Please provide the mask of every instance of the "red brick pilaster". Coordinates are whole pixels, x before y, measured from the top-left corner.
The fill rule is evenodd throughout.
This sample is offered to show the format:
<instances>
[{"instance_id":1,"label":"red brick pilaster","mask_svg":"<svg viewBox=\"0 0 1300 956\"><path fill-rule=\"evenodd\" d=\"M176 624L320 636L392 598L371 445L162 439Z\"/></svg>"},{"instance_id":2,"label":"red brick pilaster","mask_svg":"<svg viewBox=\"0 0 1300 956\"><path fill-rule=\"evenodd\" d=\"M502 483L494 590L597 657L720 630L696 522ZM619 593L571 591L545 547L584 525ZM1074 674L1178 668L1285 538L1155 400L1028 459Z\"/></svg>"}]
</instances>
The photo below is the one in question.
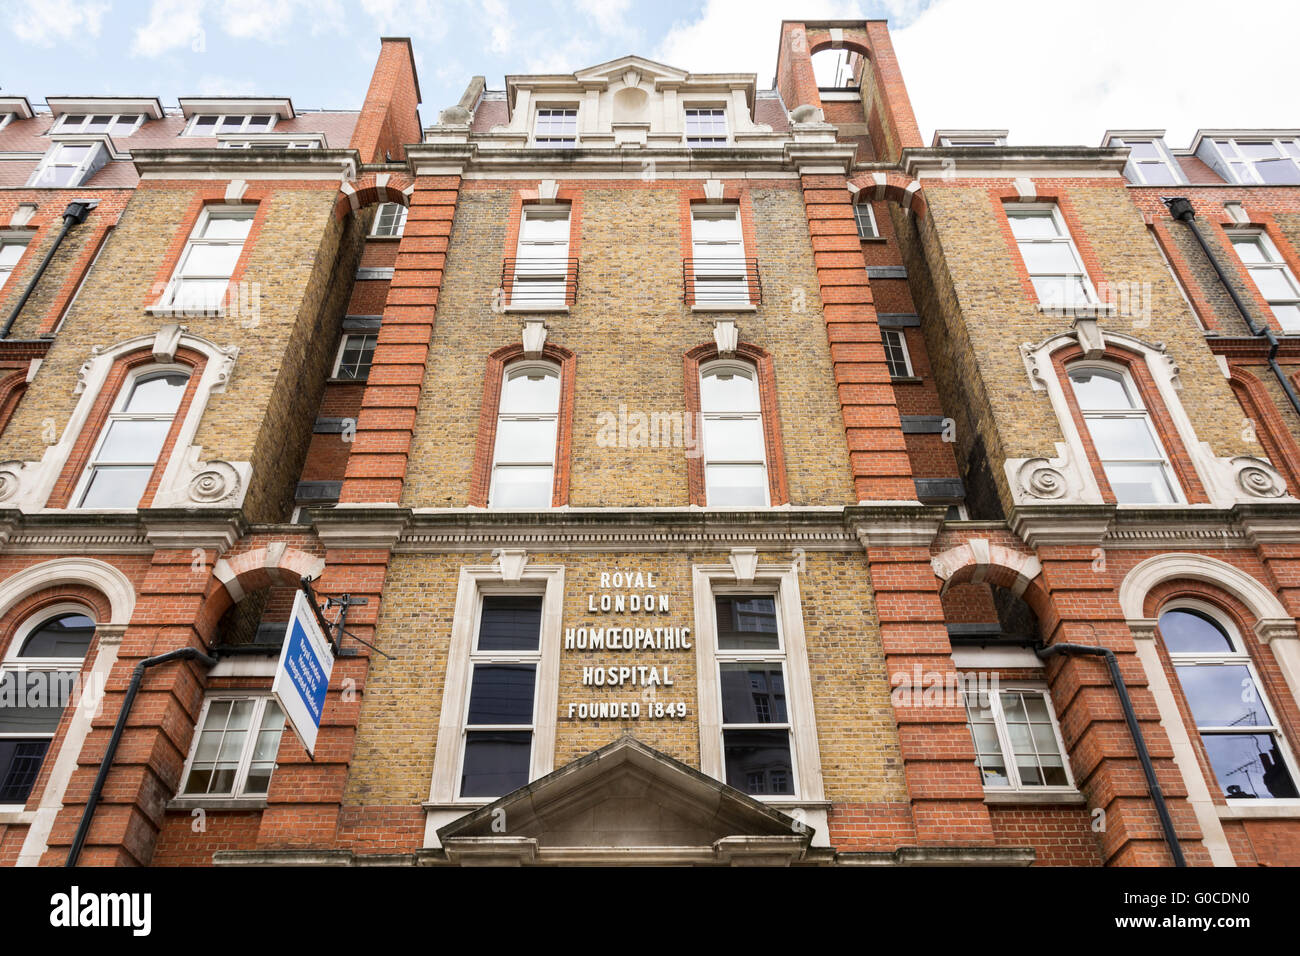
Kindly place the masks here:
<instances>
[{"instance_id":1,"label":"red brick pilaster","mask_svg":"<svg viewBox=\"0 0 1300 956\"><path fill-rule=\"evenodd\" d=\"M813 175L801 175L806 210L835 377L847 436L856 497L861 501L914 501L916 496L906 445L882 344L869 280L844 175Z\"/></svg>"},{"instance_id":2,"label":"red brick pilaster","mask_svg":"<svg viewBox=\"0 0 1300 956\"><path fill-rule=\"evenodd\" d=\"M407 224L399 246L394 272L340 499L341 503L399 503L402 490L428 353L431 343L444 267L461 180L454 176L419 177L411 201Z\"/></svg>"}]
</instances>

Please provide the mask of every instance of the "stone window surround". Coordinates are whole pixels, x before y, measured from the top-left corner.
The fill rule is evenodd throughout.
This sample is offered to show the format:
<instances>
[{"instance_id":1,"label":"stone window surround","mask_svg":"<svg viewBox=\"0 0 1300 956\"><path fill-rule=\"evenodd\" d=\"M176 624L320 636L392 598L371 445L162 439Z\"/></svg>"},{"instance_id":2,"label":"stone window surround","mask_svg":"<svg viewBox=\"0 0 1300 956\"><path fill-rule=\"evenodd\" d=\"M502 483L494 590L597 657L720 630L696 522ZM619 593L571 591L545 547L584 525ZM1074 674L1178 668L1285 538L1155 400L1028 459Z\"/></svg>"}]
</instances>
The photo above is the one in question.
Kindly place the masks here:
<instances>
[{"instance_id":1,"label":"stone window surround","mask_svg":"<svg viewBox=\"0 0 1300 956\"><path fill-rule=\"evenodd\" d=\"M192 444L212 394L224 392L239 349L235 346L223 347L171 324L152 335L138 336L108 347L97 346L79 371L75 392L80 395L59 441L47 448L40 461L12 462L0 466L0 502L28 513L64 509L107 414L107 403L117 395L129 365L184 362L195 368L170 436L160 456L161 476L156 473L152 507L240 507L251 476L251 463L202 459L202 446ZM102 402L107 389L114 393Z\"/></svg>"},{"instance_id":2,"label":"stone window surround","mask_svg":"<svg viewBox=\"0 0 1300 956\"><path fill-rule=\"evenodd\" d=\"M792 747L798 790L795 796L758 796L754 798L800 818L814 828L813 845L829 845L827 813L814 702L796 566L760 564L754 548L733 548L727 565L694 565L692 569L701 772L724 782L726 778L722 746L721 693L717 662L714 594L727 592L768 593L776 598L781 630Z\"/></svg>"},{"instance_id":3,"label":"stone window surround","mask_svg":"<svg viewBox=\"0 0 1300 956\"><path fill-rule=\"evenodd\" d=\"M1134 639L1136 651L1160 715L1160 721L1173 746L1174 758L1188 791L1188 798L1203 834L1203 842L1216 866L1236 866L1220 819L1287 816L1300 818L1300 802L1284 801L1285 806L1259 805L1237 806L1215 801L1157 644L1154 600L1149 600L1152 591L1163 583L1190 580L1213 586L1239 601L1255 617L1254 634L1270 650L1291 694L1300 701L1300 638L1295 621L1266 585L1246 572L1218 558L1189 552L1170 552L1145 559L1126 574L1119 588L1119 601ZM1223 606L1216 603L1217 617L1234 618Z\"/></svg>"},{"instance_id":4,"label":"stone window surround","mask_svg":"<svg viewBox=\"0 0 1300 956\"><path fill-rule=\"evenodd\" d=\"M530 782L553 771L555 755L565 567L530 565L524 550L502 549L495 564L487 566L463 566L460 570L439 719L434 765L428 801L424 805L427 812L425 846L438 846L435 830L470 811L493 802L492 798L459 798L458 781L463 749L462 740L470 687L470 656L480 617L482 594L540 594L543 598L540 644L541 654L535 691L533 743Z\"/></svg>"},{"instance_id":5,"label":"stone window surround","mask_svg":"<svg viewBox=\"0 0 1300 956\"><path fill-rule=\"evenodd\" d=\"M1179 395L1178 367L1163 345L1154 345L1129 335L1100 328L1094 319L1078 318L1071 331L1054 334L1038 344L1024 343L1020 348L1033 391L1046 391L1065 440L1055 443L1056 457L1007 459L1003 465L1016 504L1103 504L1105 500L1096 476L1096 464L1085 443L1059 371L1055 353L1073 346L1085 360L1124 358L1131 368L1140 366L1150 378L1152 395L1143 395L1154 422L1165 416L1173 427L1157 428L1171 458L1176 459L1181 449L1193 469L1178 471L1185 494L1190 490L1188 482L1194 476L1204 495L1189 494L1192 505L1121 505L1117 507L1150 509L1200 507L1229 508L1236 504L1295 500L1286 496L1286 481L1268 461L1252 456L1218 457L1208 443L1199 441Z\"/></svg>"}]
</instances>

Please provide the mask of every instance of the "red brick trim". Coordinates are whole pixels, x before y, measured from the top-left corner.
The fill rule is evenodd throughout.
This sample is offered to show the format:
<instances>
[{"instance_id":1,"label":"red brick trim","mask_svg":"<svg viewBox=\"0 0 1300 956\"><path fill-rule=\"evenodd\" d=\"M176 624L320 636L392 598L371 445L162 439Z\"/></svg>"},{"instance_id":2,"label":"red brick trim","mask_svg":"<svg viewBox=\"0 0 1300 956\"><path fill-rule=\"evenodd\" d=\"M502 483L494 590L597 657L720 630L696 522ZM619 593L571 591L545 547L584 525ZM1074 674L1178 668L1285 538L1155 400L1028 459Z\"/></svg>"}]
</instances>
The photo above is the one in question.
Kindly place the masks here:
<instances>
[{"instance_id":1,"label":"red brick trim","mask_svg":"<svg viewBox=\"0 0 1300 956\"><path fill-rule=\"evenodd\" d=\"M386 183L382 186L377 183L378 174L370 173L361 177L354 183L350 185L351 192L342 191L336 200L334 212L335 218L341 221L355 211L360 211L372 205L395 203L409 208L410 199L405 190L412 186L413 182L410 177L399 173L389 173Z\"/></svg>"},{"instance_id":2,"label":"red brick trim","mask_svg":"<svg viewBox=\"0 0 1300 956\"><path fill-rule=\"evenodd\" d=\"M541 206L538 187L517 189L512 197L503 253L503 260L517 257L524 210L530 206ZM581 188L558 188L555 205L567 205L569 209L569 221L570 225L568 258L577 261L581 256L582 192ZM576 297L578 276L576 264L571 264L566 275L566 303L571 305ZM508 305L512 292L513 276L503 274L502 283L503 303Z\"/></svg>"},{"instance_id":3,"label":"red brick trim","mask_svg":"<svg viewBox=\"0 0 1300 956\"><path fill-rule=\"evenodd\" d=\"M790 503L773 358L767 351L748 343L738 343L736 356L756 369L763 423L770 503L774 506ZM687 413L694 424L700 422L701 404L699 382L700 366L719 357L716 343L706 343L693 348L684 355L685 395ZM690 504L703 506L707 504L703 459L698 455L687 454L688 487ZM701 425L693 424L696 443L702 441Z\"/></svg>"},{"instance_id":4,"label":"red brick trim","mask_svg":"<svg viewBox=\"0 0 1300 956\"><path fill-rule=\"evenodd\" d=\"M92 263L103 248L113 230L115 223L107 223L98 229L93 239L87 243L82 254L69 272L69 276L59 294L43 318L38 329L38 334L46 334L54 331L62 321L78 289L87 276Z\"/></svg>"},{"instance_id":5,"label":"red brick trim","mask_svg":"<svg viewBox=\"0 0 1300 956\"><path fill-rule=\"evenodd\" d=\"M1209 499L1188 453L1161 398L1142 355L1111 343L1099 360L1121 365L1126 369L1138 390L1188 502L1193 504L1208 503ZM1053 353L1052 360L1067 403L1105 501L1113 504L1117 500L1106 478L1088 428L1073 392L1067 372L1071 365L1083 363L1083 352L1076 344Z\"/></svg>"},{"instance_id":6,"label":"red brick trim","mask_svg":"<svg viewBox=\"0 0 1300 956\"><path fill-rule=\"evenodd\" d=\"M210 206L237 205L228 202L224 196L228 183L206 184L196 192L183 220L160 262L159 269L143 303L146 308L157 305L162 299L179 264L180 259L204 209ZM253 221L229 281L223 307L229 304L232 292L237 289L268 213L268 204L262 201L270 195L272 189L283 185L278 183L273 185L250 185L238 205L250 205L254 207Z\"/></svg>"},{"instance_id":7,"label":"red brick trim","mask_svg":"<svg viewBox=\"0 0 1300 956\"><path fill-rule=\"evenodd\" d=\"M1070 196L1063 192L1056 194L1039 194L1025 205L1042 204L1054 204L1060 213L1094 290L1101 301L1106 302L1109 282L1086 232L1082 226ZM1013 186L990 188L989 193L995 209L995 220L998 224L1010 251L1012 263L1030 300L1036 304L1039 300L1010 225L1006 206L1019 203L1022 197Z\"/></svg>"},{"instance_id":8,"label":"red brick trim","mask_svg":"<svg viewBox=\"0 0 1300 956\"><path fill-rule=\"evenodd\" d=\"M1256 436L1269 460L1282 472L1293 496L1300 492L1300 447L1287 428L1266 388L1254 375L1237 366L1230 366L1229 384L1242 406L1243 410L1255 425Z\"/></svg>"},{"instance_id":9,"label":"red brick trim","mask_svg":"<svg viewBox=\"0 0 1300 956\"><path fill-rule=\"evenodd\" d=\"M153 353L146 347L118 358L110 370L47 502L47 508L66 508L81 478L112 407L129 375L140 367L154 363ZM189 381L138 507L147 507L151 504L179 434L184 425L206 363L206 357L191 349L181 348L176 351L175 363L191 366Z\"/></svg>"},{"instance_id":10,"label":"red brick trim","mask_svg":"<svg viewBox=\"0 0 1300 956\"><path fill-rule=\"evenodd\" d=\"M0 369L0 395L0 434L4 431L12 417L27 387L27 362L23 367L14 369Z\"/></svg>"},{"instance_id":11,"label":"red brick trim","mask_svg":"<svg viewBox=\"0 0 1300 956\"><path fill-rule=\"evenodd\" d=\"M1186 293L1199 320L1206 329L1217 330L1219 326L1217 314L1212 304L1206 297L1205 292L1195 275L1194 271L1170 234L1166 219L1153 217L1151 224L1152 234Z\"/></svg>"},{"instance_id":12,"label":"red brick trim","mask_svg":"<svg viewBox=\"0 0 1300 956\"><path fill-rule=\"evenodd\" d=\"M472 466L469 500L470 506L487 507L489 494L499 407L503 378L507 367L525 359L522 343L498 348L488 356L478 434ZM554 470L552 507L568 505L574 407L576 390L576 354L567 349L548 343L543 347L542 358L560 367L561 388Z\"/></svg>"},{"instance_id":13,"label":"red brick trim","mask_svg":"<svg viewBox=\"0 0 1300 956\"><path fill-rule=\"evenodd\" d=\"M1220 211L1205 217L1212 225L1230 257L1229 267L1235 271L1242 290L1253 299L1260 317L1264 319L1272 330L1285 334L1271 307L1250 275L1248 269L1237 254L1228 234L1229 230L1256 230L1266 234L1294 276L1300 281L1300 259L1271 214L1257 210L1246 209L1251 221L1244 223L1232 222Z\"/></svg>"},{"instance_id":14,"label":"red brick trim","mask_svg":"<svg viewBox=\"0 0 1300 956\"><path fill-rule=\"evenodd\" d=\"M724 183L723 198L717 205L736 205L739 211L745 259L758 259L755 219L750 188L746 185ZM693 257L693 208L696 204L709 205L702 185L680 191L679 198L679 233L682 258L686 260ZM693 288L686 284L684 275L683 299L688 306L694 303ZM749 296L751 304L759 304L760 294L751 278L749 285Z\"/></svg>"}]
</instances>

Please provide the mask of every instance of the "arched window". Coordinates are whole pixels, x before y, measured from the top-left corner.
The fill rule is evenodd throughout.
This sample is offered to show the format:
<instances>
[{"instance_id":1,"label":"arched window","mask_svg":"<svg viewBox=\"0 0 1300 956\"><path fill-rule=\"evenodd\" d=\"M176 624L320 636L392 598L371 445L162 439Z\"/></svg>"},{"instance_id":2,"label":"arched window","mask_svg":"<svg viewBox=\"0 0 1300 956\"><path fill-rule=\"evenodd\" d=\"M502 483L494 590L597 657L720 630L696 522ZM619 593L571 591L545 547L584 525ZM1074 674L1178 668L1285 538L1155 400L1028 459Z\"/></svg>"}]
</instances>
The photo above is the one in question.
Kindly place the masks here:
<instances>
[{"instance_id":1,"label":"arched window","mask_svg":"<svg viewBox=\"0 0 1300 956\"><path fill-rule=\"evenodd\" d=\"M76 507L89 509L135 508L145 491L189 381L189 371L182 368L170 367L162 370L149 370L136 374L124 384L103 427L74 499Z\"/></svg>"},{"instance_id":2,"label":"arched window","mask_svg":"<svg viewBox=\"0 0 1300 956\"><path fill-rule=\"evenodd\" d=\"M505 369L498 411L488 506L496 508L543 508L552 506L561 384L560 369L547 363L516 363Z\"/></svg>"},{"instance_id":3,"label":"arched window","mask_svg":"<svg viewBox=\"0 0 1300 956\"><path fill-rule=\"evenodd\" d=\"M1176 504L1181 497L1166 454L1138 391L1127 373L1115 368L1091 366L1073 366L1068 373L1074 393L1108 483L1119 504Z\"/></svg>"},{"instance_id":4,"label":"arched window","mask_svg":"<svg viewBox=\"0 0 1300 956\"><path fill-rule=\"evenodd\" d=\"M0 671L0 806L26 804L64 710L76 695L80 668L95 633L95 623L86 610L77 605L62 605L47 609L30 619L16 631Z\"/></svg>"},{"instance_id":5,"label":"arched window","mask_svg":"<svg viewBox=\"0 0 1300 956\"><path fill-rule=\"evenodd\" d=\"M1179 680L1207 756L1225 799L1295 798L1297 793L1290 755L1253 664L1234 626L1206 606L1185 601L1165 609L1159 617L1159 632Z\"/></svg>"},{"instance_id":6,"label":"arched window","mask_svg":"<svg viewBox=\"0 0 1300 956\"><path fill-rule=\"evenodd\" d=\"M764 430L756 368L745 363L720 361L703 366L700 373L700 395L706 499L709 506L765 506L770 502Z\"/></svg>"}]
</instances>

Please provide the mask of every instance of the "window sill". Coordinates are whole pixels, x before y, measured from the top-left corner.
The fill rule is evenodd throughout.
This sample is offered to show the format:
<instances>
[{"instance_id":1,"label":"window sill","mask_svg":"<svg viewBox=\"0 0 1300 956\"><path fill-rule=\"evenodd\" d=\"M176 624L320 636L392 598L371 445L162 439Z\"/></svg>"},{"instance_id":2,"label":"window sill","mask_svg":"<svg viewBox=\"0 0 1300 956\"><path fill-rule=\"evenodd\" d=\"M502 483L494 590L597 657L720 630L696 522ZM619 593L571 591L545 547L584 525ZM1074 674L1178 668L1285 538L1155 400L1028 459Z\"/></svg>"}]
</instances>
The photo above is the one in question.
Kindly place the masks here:
<instances>
[{"instance_id":1,"label":"window sill","mask_svg":"<svg viewBox=\"0 0 1300 956\"><path fill-rule=\"evenodd\" d=\"M886 244L888 240L886 237L880 236L864 237L859 235L859 242L875 244Z\"/></svg>"},{"instance_id":2,"label":"window sill","mask_svg":"<svg viewBox=\"0 0 1300 956\"><path fill-rule=\"evenodd\" d=\"M27 825L33 823L36 818L36 811L27 811L19 804L0 805L0 826L7 825Z\"/></svg>"},{"instance_id":3,"label":"window sill","mask_svg":"<svg viewBox=\"0 0 1300 956\"><path fill-rule=\"evenodd\" d=\"M923 382L923 378L916 376L908 376L904 377L891 377L890 380L891 384L919 384Z\"/></svg>"},{"instance_id":4,"label":"window sill","mask_svg":"<svg viewBox=\"0 0 1300 956\"><path fill-rule=\"evenodd\" d=\"M225 316L226 312L224 307L211 310L181 308L169 306L159 306L155 305L146 307L144 311L148 315L172 317L214 317L219 318Z\"/></svg>"},{"instance_id":5,"label":"window sill","mask_svg":"<svg viewBox=\"0 0 1300 956\"><path fill-rule=\"evenodd\" d=\"M1114 317L1119 314L1118 305L1105 303L1082 303L1077 305L1063 306L1047 306L1037 303L1036 308L1040 314L1055 317L1092 318Z\"/></svg>"},{"instance_id":6,"label":"window sill","mask_svg":"<svg viewBox=\"0 0 1300 956\"><path fill-rule=\"evenodd\" d=\"M326 384L336 384L353 385L358 384L363 386L367 383L367 379L363 378L349 378L331 377L326 380Z\"/></svg>"},{"instance_id":7,"label":"window sill","mask_svg":"<svg viewBox=\"0 0 1300 956\"><path fill-rule=\"evenodd\" d=\"M1215 808L1218 818L1223 819L1300 818L1300 799L1259 799L1257 800L1229 800L1226 805L1216 804Z\"/></svg>"},{"instance_id":8,"label":"window sill","mask_svg":"<svg viewBox=\"0 0 1300 956\"><path fill-rule=\"evenodd\" d=\"M402 236L400 235L393 236L383 235L367 235L367 241L388 242L400 242Z\"/></svg>"},{"instance_id":9,"label":"window sill","mask_svg":"<svg viewBox=\"0 0 1300 956\"><path fill-rule=\"evenodd\" d=\"M492 803L501 798L470 798L448 802L436 802L432 801L421 803L422 808L427 811L461 811L468 813Z\"/></svg>"},{"instance_id":10,"label":"window sill","mask_svg":"<svg viewBox=\"0 0 1300 956\"><path fill-rule=\"evenodd\" d=\"M1086 798L1076 790L1060 790L1024 791L993 789L985 788L984 793L984 803L994 805L1059 805L1063 804L1086 805Z\"/></svg>"},{"instance_id":11,"label":"window sill","mask_svg":"<svg viewBox=\"0 0 1300 956\"><path fill-rule=\"evenodd\" d=\"M165 810L183 810L202 809L206 811L223 810L256 811L265 809L267 805L267 798L186 796L176 796L166 804Z\"/></svg>"},{"instance_id":12,"label":"window sill","mask_svg":"<svg viewBox=\"0 0 1300 956\"><path fill-rule=\"evenodd\" d=\"M726 303L692 304L690 308L694 312L757 312L758 306L750 301L743 303Z\"/></svg>"},{"instance_id":13,"label":"window sill","mask_svg":"<svg viewBox=\"0 0 1300 956\"><path fill-rule=\"evenodd\" d=\"M503 306L502 311L509 313L567 313L571 310L568 305L536 305L511 303Z\"/></svg>"}]
</instances>

